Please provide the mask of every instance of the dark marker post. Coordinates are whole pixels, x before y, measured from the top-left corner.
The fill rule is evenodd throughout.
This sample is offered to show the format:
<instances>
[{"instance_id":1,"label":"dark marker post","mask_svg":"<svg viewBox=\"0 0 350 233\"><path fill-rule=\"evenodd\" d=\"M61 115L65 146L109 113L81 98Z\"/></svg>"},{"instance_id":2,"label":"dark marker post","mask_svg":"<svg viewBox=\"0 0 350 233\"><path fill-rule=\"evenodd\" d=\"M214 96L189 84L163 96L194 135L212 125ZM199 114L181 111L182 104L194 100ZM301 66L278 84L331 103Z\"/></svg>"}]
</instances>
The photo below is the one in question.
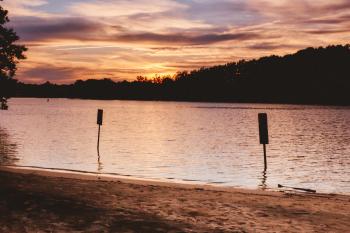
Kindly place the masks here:
<instances>
[{"instance_id":1,"label":"dark marker post","mask_svg":"<svg viewBox=\"0 0 350 233\"><path fill-rule=\"evenodd\" d=\"M103 111L102 109L98 109L97 116L97 124L99 125L98 128L98 138L97 147L98 153L99 155L99 150L100 134L100 126L102 125L103 119Z\"/></svg>"},{"instance_id":2,"label":"dark marker post","mask_svg":"<svg viewBox=\"0 0 350 233\"><path fill-rule=\"evenodd\" d=\"M258 116L259 124L259 128L260 144L263 144L264 156L264 170L268 169L267 168L266 148L266 144L269 144L268 132L268 128L267 115L266 113L259 113Z\"/></svg>"}]
</instances>

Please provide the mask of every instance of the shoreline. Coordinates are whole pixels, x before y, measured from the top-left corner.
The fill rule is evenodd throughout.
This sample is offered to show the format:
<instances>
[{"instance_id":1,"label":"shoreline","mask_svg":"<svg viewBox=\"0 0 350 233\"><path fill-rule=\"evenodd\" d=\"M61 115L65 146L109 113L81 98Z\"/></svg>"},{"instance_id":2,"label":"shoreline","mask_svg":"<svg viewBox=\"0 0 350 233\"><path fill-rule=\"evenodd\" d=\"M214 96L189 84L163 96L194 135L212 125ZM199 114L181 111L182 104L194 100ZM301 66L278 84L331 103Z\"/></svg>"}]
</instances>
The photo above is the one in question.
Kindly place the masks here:
<instances>
[{"instance_id":1,"label":"shoreline","mask_svg":"<svg viewBox=\"0 0 350 233\"><path fill-rule=\"evenodd\" d=\"M252 188L240 187L224 185L220 183L210 183L194 180L166 179L168 178L146 178L129 175L125 175L113 173L103 173L70 169L48 168L33 166L5 165L0 165L0 171L24 174L29 174L43 176L75 179L79 180L102 181L118 182L118 181L131 183L134 184L145 184L175 187L192 188L203 188L209 190L228 191L232 191L264 193L272 193L285 192L297 194L320 195L333 196L337 195L342 196L350 196L350 193L336 193L318 192L312 193L289 188L287 186L280 188Z\"/></svg>"},{"instance_id":2,"label":"shoreline","mask_svg":"<svg viewBox=\"0 0 350 233\"><path fill-rule=\"evenodd\" d=\"M266 191L242 189L193 184L183 184L122 177L108 179L94 175L69 174L60 172L35 171L27 169L0 168L0 232L40 232L45 231L60 232L208 232L350 232L350 196L335 194L316 194Z\"/></svg>"},{"instance_id":3,"label":"shoreline","mask_svg":"<svg viewBox=\"0 0 350 233\"><path fill-rule=\"evenodd\" d=\"M68 169L46 168L31 166L0 166L0 172L7 172L28 175L35 175L48 177L63 178L79 180L93 181L116 182L123 182L131 184L144 185L154 185L166 187L173 187L193 189L193 188L216 191L236 192L261 193L278 193L284 191L280 189L254 189L244 188L229 186L225 186L218 184L212 183L208 183L197 181L192 181L172 179L160 179L144 178L128 175L122 175L107 173L103 173L83 171L73 170ZM345 195L343 194L321 193L316 193L322 195ZM303 192L294 192L297 193L305 193Z\"/></svg>"}]
</instances>

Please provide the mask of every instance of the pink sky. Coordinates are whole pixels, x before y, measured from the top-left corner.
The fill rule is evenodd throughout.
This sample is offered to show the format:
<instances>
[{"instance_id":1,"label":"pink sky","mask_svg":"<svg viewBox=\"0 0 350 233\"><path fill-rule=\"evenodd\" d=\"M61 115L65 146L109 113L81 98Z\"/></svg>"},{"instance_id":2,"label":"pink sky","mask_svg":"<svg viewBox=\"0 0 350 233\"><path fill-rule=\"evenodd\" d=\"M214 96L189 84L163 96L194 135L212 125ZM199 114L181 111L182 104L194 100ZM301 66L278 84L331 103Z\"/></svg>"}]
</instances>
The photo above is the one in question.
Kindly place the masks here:
<instances>
[{"instance_id":1,"label":"pink sky","mask_svg":"<svg viewBox=\"0 0 350 233\"><path fill-rule=\"evenodd\" d=\"M350 42L350 0L214 0L102 0L5 0L0 4L10 12L10 26L17 31L22 43L28 47L27 60L20 63L16 78L24 82L37 83L48 81L56 83L71 83L78 79L99 78L110 78L116 80L132 80L138 75L150 76L168 74L172 75L178 71L195 69L204 66L208 66L274 54L281 55L294 52L300 49L311 46L315 47L333 44L345 44Z\"/></svg>"}]
</instances>

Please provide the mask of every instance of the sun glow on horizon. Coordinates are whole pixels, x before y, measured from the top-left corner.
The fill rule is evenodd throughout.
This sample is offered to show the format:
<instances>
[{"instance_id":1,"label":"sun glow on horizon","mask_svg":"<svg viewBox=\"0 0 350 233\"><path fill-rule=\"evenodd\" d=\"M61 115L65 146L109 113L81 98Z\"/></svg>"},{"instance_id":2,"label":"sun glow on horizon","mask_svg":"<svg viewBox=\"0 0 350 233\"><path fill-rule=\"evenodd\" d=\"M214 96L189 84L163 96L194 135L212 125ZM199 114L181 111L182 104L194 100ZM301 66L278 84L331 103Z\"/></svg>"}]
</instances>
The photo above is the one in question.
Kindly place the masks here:
<instances>
[{"instance_id":1,"label":"sun glow on horizon","mask_svg":"<svg viewBox=\"0 0 350 233\"><path fill-rule=\"evenodd\" d=\"M9 27L13 27L29 50L26 54L28 59L20 63L16 78L21 81L38 83L48 81L56 83L71 83L78 79L101 78L110 78L114 80L133 80L140 75L150 78L159 75L173 75L180 71L196 69L240 60L275 54L282 55L312 46L326 46L330 44L346 44L350 39L350 2L345 0L326 1L322 0L313 1L309 0L286 1L266 0L237 0L197 1L164 0L151 2L144 0L116 0L88 0L64 0L60 1L48 0L5 0L0 4L9 11L10 22Z\"/></svg>"}]
</instances>

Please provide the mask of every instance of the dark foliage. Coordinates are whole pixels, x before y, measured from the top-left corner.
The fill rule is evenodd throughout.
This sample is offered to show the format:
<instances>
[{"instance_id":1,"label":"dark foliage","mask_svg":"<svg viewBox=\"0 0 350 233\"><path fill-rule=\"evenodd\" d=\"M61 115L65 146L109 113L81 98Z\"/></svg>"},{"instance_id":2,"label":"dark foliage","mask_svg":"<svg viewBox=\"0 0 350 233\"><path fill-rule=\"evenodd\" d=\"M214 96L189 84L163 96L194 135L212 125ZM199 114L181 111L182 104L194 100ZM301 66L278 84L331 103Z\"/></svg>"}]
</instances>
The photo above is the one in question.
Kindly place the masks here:
<instances>
[{"instance_id":1,"label":"dark foliage","mask_svg":"<svg viewBox=\"0 0 350 233\"><path fill-rule=\"evenodd\" d=\"M0 101L3 109L6 105L6 100L10 95L15 83L11 78L15 75L17 67L18 60L25 59L24 53L27 49L23 46L14 44L19 38L13 29L6 28L4 25L9 22L8 11L4 9L0 5Z\"/></svg>"},{"instance_id":2,"label":"dark foliage","mask_svg":"<svg viewBox=\"0 0 350 233\"><path fill-rule=\"evenodd\" d=\"M154 100L201 101L230 102L250 102L281 103L314 104L350 105L350 45L340 45L316 48L308 48L291 55L263 57L257 60L243 61L186 72L179 72L173 78L167 77L158 77L151 79L140 76L134 81L114 82L108 79L98 80L77 81L71 85L58 85L47 83L40 85L17 84L17 96L34 97L58 97L100 99L121 99Z\"/></svg>"}]
</instances>

